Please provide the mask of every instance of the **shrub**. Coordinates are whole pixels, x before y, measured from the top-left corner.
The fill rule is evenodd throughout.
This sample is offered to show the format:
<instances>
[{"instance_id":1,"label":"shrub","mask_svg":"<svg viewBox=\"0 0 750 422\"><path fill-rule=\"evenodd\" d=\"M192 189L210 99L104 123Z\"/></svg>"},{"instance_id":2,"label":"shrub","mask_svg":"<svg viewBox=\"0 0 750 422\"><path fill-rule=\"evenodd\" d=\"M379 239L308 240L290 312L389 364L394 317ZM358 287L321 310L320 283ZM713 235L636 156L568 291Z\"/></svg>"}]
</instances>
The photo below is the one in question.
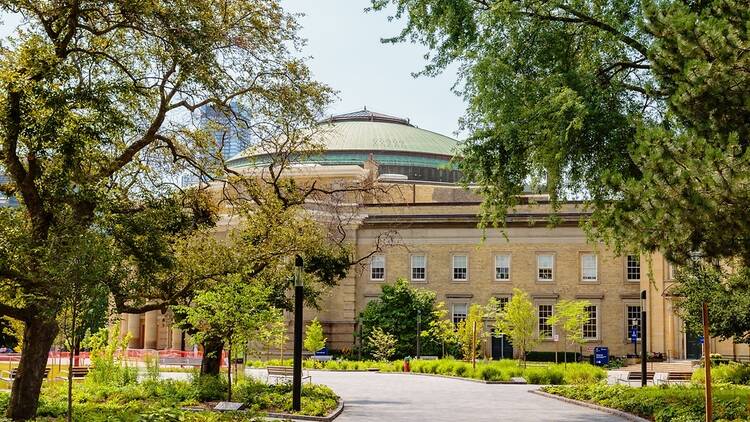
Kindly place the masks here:
<instances>
[{"instance_id":1,"label":"shrub","mask_svg":"<svg viewBox=\"0 0 750 422\"><path fill-rule=\"evenodd\" d=\"M711 374L712 381L716 383L724 383L742 385L750 385L750 365L747 364L731 363L729 364L712 367ZM695 371L692 376L692 382L702 384L705 382L705 372L702 368Z\"/></svg>"},{"instance_id":2,"label":"shrub","mask_svg":"<svg viewBox=\"0 0 750 422\"><path fill-rule=\"evenodd\" d=\"M477 371L480 378L486 381L506 381L510 378L499 368L494 366L488 365L484 365Z\"/></svg>"},{"instance_id":3,"label":"shrub","mask_svg":"<svg viewBox=\"0 0 750 422\"><path fill-rule=\"evenodd\" d=\"M211 401L224 399L227 395L228 387L227 381L220 375L201 375L192 377L192 383L195 393L195 398L199 401Z\"/></svg>"}]
</instances>

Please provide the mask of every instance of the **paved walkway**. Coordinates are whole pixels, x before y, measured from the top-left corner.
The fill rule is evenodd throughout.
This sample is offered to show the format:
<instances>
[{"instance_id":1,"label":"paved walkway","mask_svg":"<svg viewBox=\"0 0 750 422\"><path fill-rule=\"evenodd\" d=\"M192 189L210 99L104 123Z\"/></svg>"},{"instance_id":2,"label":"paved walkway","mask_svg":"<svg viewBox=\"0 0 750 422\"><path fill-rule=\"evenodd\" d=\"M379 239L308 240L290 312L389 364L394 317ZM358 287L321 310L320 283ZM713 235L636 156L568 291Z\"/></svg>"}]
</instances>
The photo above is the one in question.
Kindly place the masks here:
<instances>
[{"instance_id":1,"label":"paved walkway","mask_svg":"<svg viewBox=\"0 0 750 422\"><path fill-rule=\"evenodd\" d=\"M540 396L527 392L538 387L526 385L491 385L460 380L416 375L311 371L312 381L330 386L345 400L345 410L336 422L363 422L376 421L403 422L510 421L547 421L572 422L623 421L623 419L587 408ZM265 370L249 370L252 375L265 379Z\"/></svg>"}]
</instances>

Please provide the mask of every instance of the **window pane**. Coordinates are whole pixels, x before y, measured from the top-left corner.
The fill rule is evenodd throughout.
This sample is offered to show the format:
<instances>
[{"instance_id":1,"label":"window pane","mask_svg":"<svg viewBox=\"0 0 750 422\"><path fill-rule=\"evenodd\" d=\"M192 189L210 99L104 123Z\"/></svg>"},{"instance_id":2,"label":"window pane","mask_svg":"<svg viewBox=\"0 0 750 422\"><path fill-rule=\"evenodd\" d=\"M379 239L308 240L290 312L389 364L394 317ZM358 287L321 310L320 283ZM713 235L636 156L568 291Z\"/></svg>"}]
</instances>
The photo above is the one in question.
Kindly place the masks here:
<instances>
[{"instance_id":1,"label":"window pane","mask_svg":"<svg viewBox=\"0 0 750 422\"><path fill-rule=\"evenodd\" d=\"M627 323L628 329L626 335L627 340L630 341L631 337L631 333L634 328L637 333L637 337L640 341L640 332L641 308L639 305L627 305L626 309L627 317Z\"/></svg>"},{"instance_id":2,"label":"window pane","mask_svg":"<svg viewBox=\"0 0 750 422\"><path fill-rule=\"evenodd\" d=\"M465 320L467 316L467 307L468 307L466 303L457 303L452 305L452 317L454 324L458 324L461 321Z\"/></svg>"},{"instance_id":3,"label":"window pane","mask_svg":"<svg viewBox=\"0 0 750 422\"><path fill-rule=\"evenodd\" d=\"M582 280L597 280L597 262L596 255L591 254L582 255Z\"/></svg>"},{"instance_id":4,"label":"window pane","mask_svg":"<svg viewBox=\"0 0 750 422\"><path fill-rule=\"evenodd\" d=\"M495 257L495 276L496 280L510 280L509 274L510 268L509 269L510 261L510 255L499 255Z\"/></svg>"},{"instance_id":5,"label":"window pane","mask_svg":"<svg viewBox=\"0 0 750 422\"><path fill-rule=\"evenodd\" d=\"M553 280L553 265L554 259L552 255L538 255L538 280Z\"/></svg>"},{"instance_id":6,"label":"window pane","mask_svg":"<svg viewBox=\"0 0 750 422\"><path fill-rule=\"evenodd\" d=\"M597 306L593 305L585 308L589 318L587 322L583 326L583 337L586 339L597 339Z\"/></svg>"},{"instance_id":7,"label":"window pane","mask_svg":"<svg viewBox=\"0 0 750 422\"><path fill-rule=\"evenodd\" d=\"M371 279L376 280L380 280L384 279L385 267L385 256L373 256L371 262Z\"/></svg>"},{"instance_id":8,"label":"window pane","mask_svg":"<svg viewBox=\"0 0 750 422\"><path fill-rule=\"evenodd\" d=\"M627 255L627 280L640 280L640 255Z\"/></svg>"},{"instance_id":9,"label":"window pane","mask_svg":"<svg viewBox=\"0 0 750 422\"><path fill-rule=\"evenodd\" d=\"M548 324L548 319L552 316L553 312L553 305L539 305L538 310L538 329L540 338L548 338L552 337L552 325Z\"/></svg>"},{"instance_id":10,"label":"window pane","mask_svg":"<svg viewBox=\"0 0 750 422\"><path fill-rule=\"evenodd\" d=\"M413 255L411 258L412 267L411 270L411 276L412 280L424 280L426 273L426 266L425 268L426 259L424 255Z\"/></svg>"},{"instance_id":11,"label":"window pane","mask_svg":"<svg viewBox=\"0 0 750 422\"><path fill-rule=\"evenodd\" d=\"M467 280L467 257L463 255L457 255L453 257L453 280Z\"/></svg>"}]
</instances>

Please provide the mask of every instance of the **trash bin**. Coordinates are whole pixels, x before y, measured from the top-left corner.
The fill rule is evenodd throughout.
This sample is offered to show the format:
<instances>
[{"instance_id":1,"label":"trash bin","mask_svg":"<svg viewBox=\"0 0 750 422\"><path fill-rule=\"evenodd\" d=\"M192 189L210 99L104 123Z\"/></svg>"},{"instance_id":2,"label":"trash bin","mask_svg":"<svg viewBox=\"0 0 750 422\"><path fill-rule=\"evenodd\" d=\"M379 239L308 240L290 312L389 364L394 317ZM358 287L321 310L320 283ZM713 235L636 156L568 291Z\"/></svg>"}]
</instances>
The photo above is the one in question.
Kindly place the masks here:
<instances>
[{"instance_id":1,"label":"trash bin","mask_svg":"<svg viewBox=\"0 0 750 422\"><path fill-rule=\"evenodd\" d=\"M408 356L404 358L403 371L404 372L410 372L410 360L412 359Z\"/></svg>"}]
</instances>

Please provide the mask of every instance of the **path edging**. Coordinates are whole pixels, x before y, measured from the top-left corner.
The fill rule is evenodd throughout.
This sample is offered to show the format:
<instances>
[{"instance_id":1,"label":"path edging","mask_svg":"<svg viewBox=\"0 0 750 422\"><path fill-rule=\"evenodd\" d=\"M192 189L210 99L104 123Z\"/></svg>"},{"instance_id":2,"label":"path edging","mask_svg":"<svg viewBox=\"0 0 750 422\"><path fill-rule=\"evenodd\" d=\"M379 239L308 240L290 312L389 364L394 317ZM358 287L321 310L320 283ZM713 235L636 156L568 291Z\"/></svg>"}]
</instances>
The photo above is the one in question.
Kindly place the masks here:
<instances>
[{"instance_id":1,"label":"path edging","mask_svg":"<svg viewBox=\"0 0 750 422\"><path fill-rule=\"evenodd\" d=\"M543 391L533 390L529 390L530 393L553 399L585 407L604 412L620 417L633 422L650 422L649 420L633 414L616 409L602 406L584 401L577 400L552 394Z\"/></svg>"},{"instance_id":2,"label":"path edging","mask_svg":"<svg viewBox=\"0 0 750 422\"><path fill-rule=\"evenodd\" d=\"M321 417L283 413L278 413L268 412L264 414L268 417L283 419L301 420L321 422L330 422L337 418L344 410L344 400L339 398L339 403L337 408L333 410L333 412L326 416Z\"/></svg>"},{"instance_id":3,"label":"path edging","mask_svg":"<svg viewBox=\"0 0 750 422\"><path fill-rule=\"evenodd\" d=\"M479 379L462 377L428 373L414 372L380 372L378 373L385 374L412 375L417 376L421 376L436 377L459 380L484 384L499 384L522 385L530 385L526 382L504 381L488 381Z\"/></svg>"}]
</instances>

